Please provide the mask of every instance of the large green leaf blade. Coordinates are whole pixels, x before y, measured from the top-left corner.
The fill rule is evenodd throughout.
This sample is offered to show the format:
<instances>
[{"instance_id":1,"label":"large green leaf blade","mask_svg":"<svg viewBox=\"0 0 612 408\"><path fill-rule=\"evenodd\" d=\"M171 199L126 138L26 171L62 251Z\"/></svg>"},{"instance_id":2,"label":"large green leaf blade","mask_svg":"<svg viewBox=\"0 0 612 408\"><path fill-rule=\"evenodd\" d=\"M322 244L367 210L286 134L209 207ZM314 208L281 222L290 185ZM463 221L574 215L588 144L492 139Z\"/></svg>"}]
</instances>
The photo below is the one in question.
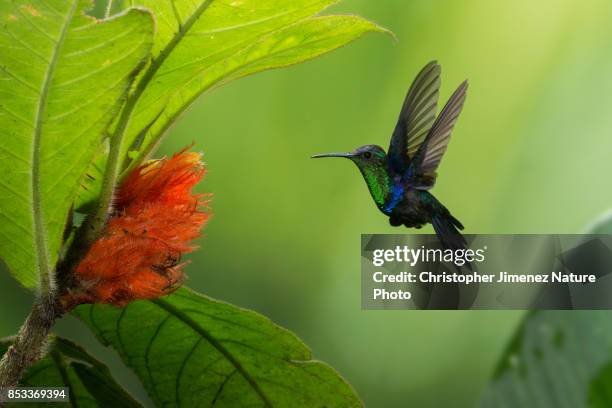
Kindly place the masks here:
<instances>
[{"instance_id":1,"label":"large green leaf blade","mask_svg":"<svg viewBox=\"0 0 612 408\"><path fill-rule=\"evenodd\" d=\"M219 85L241 77L265 70L286 67L314 58L343 46L369 32L390 32L373 23L360 17L352 15L330 15L328 16L317 16L306 19L280 30L271 33L263 37L256 43L251 45L234 56L235 63L227 66L225 70L221 70L216 66L210 71L214 73L210 79L213 86ZM208 69L205 74L210 75Z\"/></svg>"},{"instance_id":2,"label":"large green leaf blade","mask_svg":"<svg viewBox=\"0 0 612 408\"><path fill-rule=\"evenodd\" d=\"M90 355L79 346L64 338L53 338L46 356L28 369L20 381L20 386L29 387L68 387L70 395L70 406L77 407L97 407L136 408L142 406L114 381L107 367ZM14 407L48 407L50 402L41 402L39 403L14 403ZM4 354L12 341L5 339L0 341L0 355Z\"/></svg>"},{"instance_id":3,"label":"large green leaf blade","mask_svg":"<svg viewBox=\"0 0 612 408\"><path fill-rule=\"evenodd\" d=\"M610 313L606 311L537 311L527 317L518 331L511 345L504 354L499 368L485 392L481 407L516 407L531 406L544 408L551 407L588 407L593 402L608 398L602 392L605 388L600 384L612 385L612 379L609 373L609 365L612 360L612 327L609 322Z\"/></svg>"},{"instance_id":4,"label":"large green leaf blade","mask_svg":"<svg viewBox=\"0 0 612 408\"><path fill-rule=\"evenodd\" d=\"M335 2L335 0L222 0L161 2L150 0L135 0L130 4L146 6L158 17L158 31L154 50L157 60L152 66L156 71L136 106L124 140L123 155L132 148L135 140L146 131L135 158L135 164L154 148L161 137L177 118L199 95L215 86L239 77L268 69L282 67L305 61L346 44L366 33L386 31L374 24L356 16L340 16L310 19L316 14Z\"/></svg>"},{"instance_id":5,"label":"large green leaf blade","mask_svg":"<svg viewBox=\"0 0 612 408\"><path fill-rule=\"evenodd\" d=\"M530 406L545 408L550 407L608 407L612 402L612 353L612 324L610 324L610 311L552 311L540 310L527 314L503 355L492 380L484 394L481 407L507 407ZM612 234L612 218L608 212L592 224L586 231L591 234Z\"/></svg>"},{"instance_id":6,"label":"large green leaf blade","mask_svg":"<svg viewBox=\"0 0 612 408\"><path fill-rule=\"evenodd\" d=\"M304 407L351 407L362 405L351 387L329 366L311 359L311 352L295 335L277 326L261 315L199 295L187 289L181 289L171 295L154 301L136 301L122 309L101 305L80 306L75 312L94 332L104 344L113 346L127 364L134 369L157 405L185 407L197 406Z\"/></svg>"},{"instance_id":7,"label":"large green leaf blade","mask_svg":"<svg viewBox=\"0 0 612 408\"><path fill-rule=\"evenodd\" d=\"M68 214L84 173L100 143L103 132L118 109L131 81L149 53L152 41L153 22L149 13L142 10L131 10L108 21L96 21L83 13L92 6L88 0L17 0L0 2L0 127L2 134L0 145L0 254L15 277L26 287L34 287L38 282L38 271L49 273L57 259Z\"/></svg>"}]
</instances>

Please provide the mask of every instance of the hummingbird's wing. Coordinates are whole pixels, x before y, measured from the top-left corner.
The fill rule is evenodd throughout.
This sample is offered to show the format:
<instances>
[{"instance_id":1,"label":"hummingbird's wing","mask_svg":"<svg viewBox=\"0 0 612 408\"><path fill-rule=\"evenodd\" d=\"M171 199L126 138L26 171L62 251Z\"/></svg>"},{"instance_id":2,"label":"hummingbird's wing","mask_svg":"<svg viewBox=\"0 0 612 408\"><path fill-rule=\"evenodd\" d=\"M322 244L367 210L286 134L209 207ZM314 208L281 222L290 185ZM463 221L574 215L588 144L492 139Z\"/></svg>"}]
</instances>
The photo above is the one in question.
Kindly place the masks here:
<instances>
[{"instance_id":1,"label":"hummingbird's wing","mask_svg":"<svg viewBox=\"0 0 612 408\"><path fill-rule=\"evenodd\" d=\"M414 188L427 189L433 187L437 175L436 170L448 146L453 128L461 112L466 96L468 84L465 80L454 92L433 124L430 131L427 135L410 164L408 175Z\"/></svg>"},{"instance_id":2,"label":"hummingbird's wing","mask_svg":"<svg viewBox=\"0 0 612 408\"><path fill-rule=\"evenodd\" d=\"M398 174L404 174L408 168L411 159L416 153L431 128L435 118L440 84L440 76L441 68L436 61L432 61L421 70L414 80L406 96L395 128L392 136L388 152L389 163L393 171Z\"/></svg>"}]
</instances>

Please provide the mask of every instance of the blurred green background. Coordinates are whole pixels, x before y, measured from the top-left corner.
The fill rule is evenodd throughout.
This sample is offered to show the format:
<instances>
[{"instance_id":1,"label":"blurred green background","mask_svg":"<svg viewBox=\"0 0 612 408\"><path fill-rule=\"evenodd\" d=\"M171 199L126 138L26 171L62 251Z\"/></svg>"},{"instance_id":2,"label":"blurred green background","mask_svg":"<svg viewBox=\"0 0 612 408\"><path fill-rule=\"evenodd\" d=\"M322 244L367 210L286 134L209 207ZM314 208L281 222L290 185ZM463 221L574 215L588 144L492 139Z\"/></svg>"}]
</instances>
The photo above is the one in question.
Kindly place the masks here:
<instances>
[{"instance_id":1,"label":"blurred green background","mask_svg":"<svg viewBox=\"0 0 612 408\"><path fill-rule=\"evenodd\" d=\"M499 357L521 317L521 312L488 312L360 311L360 233L408 233L391 227L375 207L356 168L346 160L310 161L313 153L348 150L370 142L386 146L408 86L422 65L435 58L443 67L441 99L446 99L463 78L471 80L468 98L442 166L434 193L466 226L466 233L577 233L612 205L612 189L607 188L607 175L612 174L612 75L612 4L608 0L568 1L411 0L346 0L331 11L358 13L394 31L397 43L382 35L371 35L333 53L303 65L246 78L203 96L171 131L158 154L170 154L195 141L195 148L204 151L209 172L200 189L213 193L213 216L187 269L190 286L210 296L259 311L298 334L313 350L315 357L328 362L350 381L369 407L408 407L471 406L476 404ZM30 297L4 274L0 282L2 306L19 312L2 314L1 335L13 334L27 313ZM86 342L93 341L77 321L64 320L59 331ZM141 396L131 374L115 368L119 377ZM98 346L95 352L118 363L117 355Z\"/></svg>"}]
</instances>

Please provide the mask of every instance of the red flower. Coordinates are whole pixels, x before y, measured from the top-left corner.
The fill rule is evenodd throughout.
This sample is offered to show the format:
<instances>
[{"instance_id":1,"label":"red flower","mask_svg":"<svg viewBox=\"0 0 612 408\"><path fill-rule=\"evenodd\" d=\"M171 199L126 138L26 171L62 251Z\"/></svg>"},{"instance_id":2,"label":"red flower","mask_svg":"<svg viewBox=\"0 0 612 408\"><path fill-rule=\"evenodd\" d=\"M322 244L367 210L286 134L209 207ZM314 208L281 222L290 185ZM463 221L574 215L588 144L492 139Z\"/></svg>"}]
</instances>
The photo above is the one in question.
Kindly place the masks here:
<instances>
[{"instance_id":1,"label":"red flower","mask_svg":"<svg viewBox=\"0 0 612 408\"><path fill-rule=\"evenodd\" d=\"M84 298L90 303L109 303L120 306L136 299L151 299L170 293L183 282L181 255L196 249L191 241L199 236L201 228L210 215L202 210L206 202L203 195L194 195L191 191L205 173L200 154L183 150L169 159L162 159L149 162L134 170L123 182L117 194L114 213L109 220L104 233L91 247L75 271L80 289L85 292Z\"/></svg>"}]
</instances>

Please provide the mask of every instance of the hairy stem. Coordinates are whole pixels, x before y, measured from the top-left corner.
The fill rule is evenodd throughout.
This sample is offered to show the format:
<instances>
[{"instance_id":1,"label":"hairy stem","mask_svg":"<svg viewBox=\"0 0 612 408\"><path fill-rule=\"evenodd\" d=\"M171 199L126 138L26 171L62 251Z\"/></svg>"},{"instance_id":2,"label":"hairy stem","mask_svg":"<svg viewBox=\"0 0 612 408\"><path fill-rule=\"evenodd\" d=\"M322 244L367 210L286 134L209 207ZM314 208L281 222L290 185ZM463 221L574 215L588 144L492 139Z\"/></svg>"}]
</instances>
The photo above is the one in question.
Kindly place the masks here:
<instances>
[{"instance_id":1,"label":"hairy stem","mask_svg":"<svg viewBox=\"0 0 612 408\"><path fill-rule=\"evenodd\" d=\"M106 224L107 217L112 208L112 201L120 169L121 161L120 156L122 139L128 124L139 95L143 91L138 86L134 93L129 97L123 109L115 130L110 139L110 149L101 188L100 194L96 208L87 217L82 227L83 236L77 237L79 244L82 248L88 248L100 235Z\"/></svg>"},{"instance_id":2,"label":"hairy stem","mask_svg":"<svg viewBox=\"0 0 612 408\"><path fill-rule=\"evenodd\" d=\"M44 356L47 342L47 338L57 316L55 299L52 293L41 294L34 304L31 311L18 333L13 344L9 348L0 361L0 388L16 386L27 368Z\"/></svg>"}]
</instances>

